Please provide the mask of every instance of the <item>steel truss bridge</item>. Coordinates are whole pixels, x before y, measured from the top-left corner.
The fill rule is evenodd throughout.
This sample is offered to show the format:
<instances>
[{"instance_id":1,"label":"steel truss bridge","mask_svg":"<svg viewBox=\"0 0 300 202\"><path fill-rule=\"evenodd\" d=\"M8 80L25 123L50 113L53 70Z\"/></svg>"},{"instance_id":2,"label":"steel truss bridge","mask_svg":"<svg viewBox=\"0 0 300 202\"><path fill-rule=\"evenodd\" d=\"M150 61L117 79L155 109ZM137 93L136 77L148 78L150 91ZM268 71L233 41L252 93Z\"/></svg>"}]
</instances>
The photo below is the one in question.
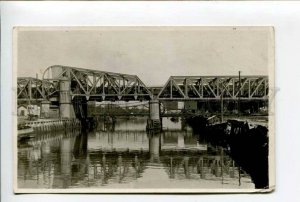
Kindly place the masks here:
<instances>
[{"instance_id":1,"label":"steel truss bridge","mask_svg":"<svg viewBox=\"0 0 300 202\"><path fill-rule=\"evenodd\" d=\"M268 96L269 85L267 76L244 76L240 78L237 76L171 76L167 82L161 90L157 96L159 100L220 100L221 98L225 100L235 100L239 99L244 100L266 100Z\"/></svg>"},{"instance_id":2,"label":"steel truss bridge","mask_svg":"<svg viewBox=\"0 0 300 202\"><path fill-rule=\"evenodd\" d=\"M152 99L152 93L148 89L144 83L135 75L122 74L109 72L78 68L74 67L60 66L52 66L47 68L43 75L43 79L51 83L55 84L53 89L51 89L51 93L60 91L58 83L62 80L69 80L71 83L70 94L73 98L76 96L84 96L88 100L110 101L121 100L127 101L132 100L148 100Z\"/></svg>"},{"instance_id":3,"label":"steel truss bridge","mask_svg":"<svg viewBox=\"0 0 300 202\"><path fill-rule=\"evenodd\" d=\"M138 76L134 75L116 73L66 66L56 65L48 67L45 71L41 80L35 78L25 77L18 77L17 84L17 94L18 102L23 101L31 101L54 100L59 101L60 81L70 81L70 88L68 93L73 100L76 97L83 97L87 100L106 101L131 101L138 100L143 101L156 99L163 101L184 101L193 100L197 101L218 100L245 100L249 101L258 100L268 100L269 84L267 76L235 76L171 76L163 87L148 87L140 80Z\"/></svg>"},{"instance_id":4,"label":"steel truss bridge","mask_svg":"<svg viewBox=\"0 0 300 202\"><path fill-rule=\"evenodd\" d=\"M18 102L22 102L30 101L32 102L37 101L41 101L46 99L45 92L44 94L43 89L42 80L30 77L18 77L17 82L17 96Z\"/></svg>"}]
</instances>

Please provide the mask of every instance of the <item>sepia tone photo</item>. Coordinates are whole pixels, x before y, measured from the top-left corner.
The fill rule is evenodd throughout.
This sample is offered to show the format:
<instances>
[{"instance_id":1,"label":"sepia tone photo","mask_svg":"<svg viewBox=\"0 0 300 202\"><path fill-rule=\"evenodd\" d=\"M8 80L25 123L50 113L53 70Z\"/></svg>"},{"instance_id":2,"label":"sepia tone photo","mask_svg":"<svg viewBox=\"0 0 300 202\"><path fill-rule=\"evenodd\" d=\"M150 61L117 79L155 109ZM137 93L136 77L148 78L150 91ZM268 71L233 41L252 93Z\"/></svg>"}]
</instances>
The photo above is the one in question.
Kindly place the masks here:
<instances>
[{"instance_id":1,"label":"sepia tone photo","mask_svg":"<svg viewBox=\"0 0 300 202\"><path fill-rule=\"evenodd\" d=\"M153 27L107 26L105 27L14 27L14 34L14 127L14 160L15 164L14 179L15 193L202 193L269 192L275 189L274 138L274 29L270 27L207 27L195 26Z\"/></svg>"}]
</instances>

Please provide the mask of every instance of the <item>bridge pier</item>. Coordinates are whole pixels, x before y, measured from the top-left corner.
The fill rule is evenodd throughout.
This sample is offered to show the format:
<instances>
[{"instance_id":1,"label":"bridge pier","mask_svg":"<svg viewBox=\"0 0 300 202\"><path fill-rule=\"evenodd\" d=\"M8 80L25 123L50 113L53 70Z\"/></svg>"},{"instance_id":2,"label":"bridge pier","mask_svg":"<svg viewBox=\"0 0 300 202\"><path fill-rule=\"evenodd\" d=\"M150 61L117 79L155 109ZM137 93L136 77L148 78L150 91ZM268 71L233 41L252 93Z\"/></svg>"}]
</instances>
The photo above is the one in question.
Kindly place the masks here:
<instances>
[{"instance_id":1,"label":"bridge pier","mask_svg":"<svg viewBox=\"0 0 300 202\"><path fill-rule=\"evenodd\" d=\"M185 146L184 136L181 132L180 134L178 134L177 140L177 144L178 148L184 148Z\"/></svg>"},{"instance_id":2,"label":"bridge pier","mask_svg":"<svg viewBox=\"0 0 300 202\"><path fill-rule=\"evenodd\" d=\"M161 140L161 135L159 134L149 134L148 139L149 137L149 145L150 161L153 163L159 163L160 161Z\"/></svg>"},{"instance_id":3,"label":"bridge pier","mask_svg":"<svg viewBox=\"0 0 300 202\"><path fill-rule=\"evenodd\" d=\"M161 127L160 109L160 104L158 100L150 100L149 103L149 118L147 124L147 128L150 129L160 129Z\"/></svg>"},{"instance_id":4,"label":"bridge pier","mask_svg":"<svg viewBox=\"0 0 300 202\"><path fill-rule=\"evenodd\" d=\"M60 101L59 99L60 105L60 109L59 107L60 114L60 118L75 118L75 114L73 106L71 102L72 101L70 93L71 91L71 87L69 79L65 78L61 80L60 81Z\"/></svg>"},{"instance_id":5,"label":"bridge pier","mask_svg":"<svg viewBox=\"0 0 300 202\"><path fill-rule=\"evenodd\" d=\"M40 114L41 118L49 118L50 106L50 104L51 102L47 100L43 100L41 103L41 112Z\"/></svg>"}]
</instances>

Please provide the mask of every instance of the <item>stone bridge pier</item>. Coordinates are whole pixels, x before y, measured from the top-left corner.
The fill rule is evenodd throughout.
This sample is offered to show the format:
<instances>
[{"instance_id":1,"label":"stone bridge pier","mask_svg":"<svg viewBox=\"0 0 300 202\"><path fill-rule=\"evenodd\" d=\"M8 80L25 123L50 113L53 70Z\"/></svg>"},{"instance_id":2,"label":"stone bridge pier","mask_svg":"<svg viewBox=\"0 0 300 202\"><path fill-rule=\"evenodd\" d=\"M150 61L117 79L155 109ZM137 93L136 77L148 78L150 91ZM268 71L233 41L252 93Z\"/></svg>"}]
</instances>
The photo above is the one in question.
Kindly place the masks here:
<instances>
[{"instance_id":1,"label":"stone bridge pier","mask_svg":"<svg viewBox=\"0 0 300 202\"><path fill-rule=\"evenodd\" d=\"M149 145L150 161L152 163L160 163L160 159L161 143L161 134L150 134L148 135L149 141Z\"/></svg>"},{"instance_id":2,"label":"stone bridge pier","mask_svg":"<svg viewBox=\"0 0 300 202\"><path fill-rule=\"evenodd\" d=\"M72 99L70 94L71 90L71 83L69 79L65 77L64 78L60 80L60 86L59 101L60 105L59 106L60 118L71 118L69 119L75 118L75 114L74 109L72 103Z\"/></svg>"},{"instance_id":3,"label":"stone bridge pier","mask_svg":"<svg viewBox=\"0 0 300 202\"><path fill-rule=\"evenodd\" d=\"M147 129L161 129L162 125L162 123L160 115L160 104L159 100L155 100L157 99L153 100L150 100L149 103L149 117L147 123Z\"/></svg>"},{"instance_id":4,"label":"stone bridge pier","mask_svg":"<svg viewBox=\"0 0 300 202\"><path fill-rule=\"evenodd\" d=\"M47 100L43 100L41 103L41 117L44 118L49 118L50 106L51 102Z\"/></svg>"}]
</instances>

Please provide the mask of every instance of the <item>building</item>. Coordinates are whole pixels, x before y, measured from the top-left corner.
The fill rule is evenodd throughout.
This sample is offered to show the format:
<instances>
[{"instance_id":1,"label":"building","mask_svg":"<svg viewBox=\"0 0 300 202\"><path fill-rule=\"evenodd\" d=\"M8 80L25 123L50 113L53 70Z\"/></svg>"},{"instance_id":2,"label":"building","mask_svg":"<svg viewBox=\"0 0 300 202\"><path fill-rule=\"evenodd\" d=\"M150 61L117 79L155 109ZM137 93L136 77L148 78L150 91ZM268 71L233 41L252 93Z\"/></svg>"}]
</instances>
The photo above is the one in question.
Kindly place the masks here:
<instances>
[{"instance_id":1,"label":"building","mask_svg":"<svg viewBox=\"0 0 300 202\"><path fill-rule=\"evenodd\" d=\"M20 116L27 116L28 115L28 111L26 106L22 105L19 105L17 109L17 115Z\"/></svg>"}]
</instances>

